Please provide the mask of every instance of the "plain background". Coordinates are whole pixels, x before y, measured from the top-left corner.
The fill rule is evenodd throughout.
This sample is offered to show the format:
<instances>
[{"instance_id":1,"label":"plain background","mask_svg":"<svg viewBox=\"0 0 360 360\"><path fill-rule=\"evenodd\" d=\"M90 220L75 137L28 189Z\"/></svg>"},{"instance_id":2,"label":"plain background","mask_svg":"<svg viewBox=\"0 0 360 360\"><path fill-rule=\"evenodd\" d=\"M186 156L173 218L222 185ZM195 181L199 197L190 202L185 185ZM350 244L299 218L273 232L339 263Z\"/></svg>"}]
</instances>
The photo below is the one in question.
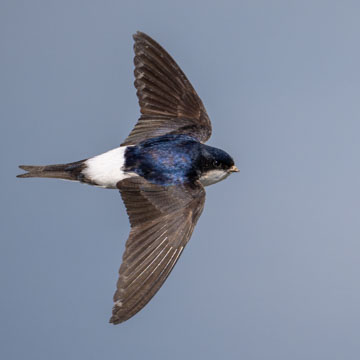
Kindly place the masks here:
<instances>
[{"instance_id":1,"label":"plain background","mask_svg":"<svg viewBox=\"0 0 360 360\"><path fill-rule=\"evenodd\" d=\"M360 6L358 1L144 1L93 1L3 0L0 5L1 73L0 89L1 203L1 239L0 244L1 312L0 359L191 359L358 360L360 356L360 252L359 191L360 75L359 24ZM136 122L139 112L133 83L132 34L137 30L147 32L165 47L181 66L202 98L212 120L214 132L209 144L220 147L232 154L241 172L207 189L206 207L188 246L167 282L147 307L128 322L115 327L109 324L117 273L130 225L118 192L63 181L15 179L18 164L44 164L68 162L92 156L118 146Z\"/></svg>"}]
</instances>

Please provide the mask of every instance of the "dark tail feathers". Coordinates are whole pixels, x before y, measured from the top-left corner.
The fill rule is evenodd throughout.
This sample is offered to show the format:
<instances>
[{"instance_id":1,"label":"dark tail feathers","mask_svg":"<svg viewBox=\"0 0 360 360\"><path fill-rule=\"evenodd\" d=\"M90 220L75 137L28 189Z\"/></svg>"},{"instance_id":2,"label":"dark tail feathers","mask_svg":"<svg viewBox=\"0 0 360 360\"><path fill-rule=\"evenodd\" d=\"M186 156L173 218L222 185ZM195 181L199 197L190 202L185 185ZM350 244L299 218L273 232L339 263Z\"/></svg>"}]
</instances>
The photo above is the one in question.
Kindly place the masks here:
<instances>
[{"instance_id":1,"label":"dark tail feathers","mask_svg":"<svg viewBox=\"0 0 360 360\"><path fill-rule=\"evenodd\" d=\"M66 164L61 164L42 166L21 165L18 167L28 172L16 176L19 178L29 178L33 177L44 178L56 178L68 180L75 180L82 181L83 176L81 172L85 167L85 160L75 162Z\"/></svg>"}]
</instances>

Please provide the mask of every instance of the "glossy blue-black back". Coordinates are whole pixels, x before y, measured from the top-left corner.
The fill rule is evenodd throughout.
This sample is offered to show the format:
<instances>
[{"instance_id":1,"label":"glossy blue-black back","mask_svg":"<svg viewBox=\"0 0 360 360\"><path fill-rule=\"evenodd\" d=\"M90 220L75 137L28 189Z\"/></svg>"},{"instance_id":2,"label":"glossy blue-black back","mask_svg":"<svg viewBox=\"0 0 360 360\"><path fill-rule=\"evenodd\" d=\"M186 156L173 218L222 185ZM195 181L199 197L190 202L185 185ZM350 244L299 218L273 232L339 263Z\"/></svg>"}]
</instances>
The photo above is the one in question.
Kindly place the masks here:
<instances>
[{"instance_id":1,"label":"glossy blue-black back","mask_svg":"<svg viewBox=\"0 0 360 360\"><path fill-rule=\"evenodd\" d=\"M193 181L199 175L197 167L198 160L201 155L201 148L204 146L193 138L187 135L166 135L149 139L142 142L135 146L129 146L125 153L125 170L134 172L153 183L161 185L175 185Z\"/></svg>"}]
</instances>

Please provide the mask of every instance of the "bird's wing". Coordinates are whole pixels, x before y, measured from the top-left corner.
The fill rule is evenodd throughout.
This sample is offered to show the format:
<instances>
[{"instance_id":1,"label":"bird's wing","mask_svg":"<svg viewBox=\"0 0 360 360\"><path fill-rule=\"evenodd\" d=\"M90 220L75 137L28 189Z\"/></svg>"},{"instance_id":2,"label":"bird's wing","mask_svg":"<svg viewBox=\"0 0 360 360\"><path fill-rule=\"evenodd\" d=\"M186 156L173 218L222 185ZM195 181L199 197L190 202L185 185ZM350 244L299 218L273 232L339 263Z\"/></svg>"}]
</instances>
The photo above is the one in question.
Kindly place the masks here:
<instances>
[{"instance_id":1,"label":"bird's wing","mask_svg":"<svg viewBox=\"0 0 360 360\"><path fill-rule=\"evenodd\" d=\"M136 177L123 180L118 185L123 200L125 204L131 225L130 235L127 241L122 263L119 272L119 277L115 294L113 312L110 322L116 324L125 321L134 315L146 305L160 288L170 273L191 236L197 221L203 209L205 200L205 191L201 184L172 186L164 187L152 184L140 177Z\"/></svg>"},{"instance_id":2,"label":"bird's wing","mask_svg":"<svg viewBox=\"0 0 360 360\"><path fill-rule=\"evenodd\" d=\"M142 115L128 137L121 145L134 145L146 139L167 134L187 134L204 143L211 137L211 123L201 100L181 69L167 52L155 41L144 33L138 32L133 36L135 41L134 47L135 55L134 61L135 67L135 85Z\"/></svg>"}]
</instances>

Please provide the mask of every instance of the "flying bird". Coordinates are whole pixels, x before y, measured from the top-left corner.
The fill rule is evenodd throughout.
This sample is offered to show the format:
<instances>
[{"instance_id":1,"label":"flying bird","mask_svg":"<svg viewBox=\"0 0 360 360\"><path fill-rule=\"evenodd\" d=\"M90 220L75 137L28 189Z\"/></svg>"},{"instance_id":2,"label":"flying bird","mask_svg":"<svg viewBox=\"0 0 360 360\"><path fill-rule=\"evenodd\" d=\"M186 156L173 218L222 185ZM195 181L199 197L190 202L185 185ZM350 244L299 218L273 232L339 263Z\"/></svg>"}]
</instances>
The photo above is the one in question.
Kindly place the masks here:
<instances>
[{"instance_id":1,"label":"flying bird","mask_svg":"<svg viewBox=\"0 0 360 360\"><path fill-rule=\"evenodd\" d=\"M134 40L135 86L140 107L141 115L135 126L123 143L119 147L94 157L70 163L42 166L21 165L20 168L27 172L17 176L23 178L56 178L76 181L104 188L118 189L125 204L131 227L120 269L110 323L117 324L126 321L142 309L158 291L170 273L184 249L203 210L205 199L205 186L221 181L238 170L231 156L224 151L204 144L211 136L211 123L203 104L190 82L172 57L152 38L140 31L133 36Z\"/></svg>"}]
</instances>

